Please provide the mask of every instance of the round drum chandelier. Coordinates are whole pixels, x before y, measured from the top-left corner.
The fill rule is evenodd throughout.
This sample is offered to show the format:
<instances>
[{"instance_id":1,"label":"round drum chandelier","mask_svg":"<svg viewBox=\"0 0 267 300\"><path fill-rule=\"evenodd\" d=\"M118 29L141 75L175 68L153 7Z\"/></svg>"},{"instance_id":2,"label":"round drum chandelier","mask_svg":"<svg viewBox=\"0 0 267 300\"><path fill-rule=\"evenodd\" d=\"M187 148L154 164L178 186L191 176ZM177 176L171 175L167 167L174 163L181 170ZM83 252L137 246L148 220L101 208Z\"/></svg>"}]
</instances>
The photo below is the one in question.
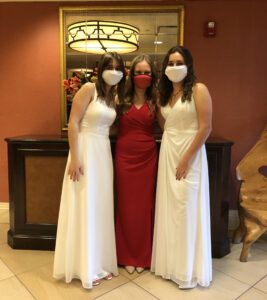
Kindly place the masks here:
<instances>
[{"instance_id":1,"label":"round drum chandelier","mask_svg":"<svg viewBox=\"0 0 267 300\"><path fill-rule=\"evenodd\" d=\"M138 50L139 46L139 29L131 25L124 23L112 21L107 21L91 20L89 21L83 21L72 24L68 26L68 45L71 49L82 52L96 54L102 54L106 52L116 52L121 54L125 53L129 53Z\"/></svg>"}]
</instances>

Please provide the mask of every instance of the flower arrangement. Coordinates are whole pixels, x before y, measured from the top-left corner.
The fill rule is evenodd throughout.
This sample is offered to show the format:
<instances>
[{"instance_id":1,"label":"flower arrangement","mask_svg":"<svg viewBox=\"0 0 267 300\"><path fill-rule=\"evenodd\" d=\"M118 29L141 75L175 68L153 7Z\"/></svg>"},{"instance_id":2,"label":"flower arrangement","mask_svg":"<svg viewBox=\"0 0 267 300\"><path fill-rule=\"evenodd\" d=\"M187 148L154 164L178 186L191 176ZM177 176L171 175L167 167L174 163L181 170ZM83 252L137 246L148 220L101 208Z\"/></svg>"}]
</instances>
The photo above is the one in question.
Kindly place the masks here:
<instances>
[{"instance_id":1,"label":"flower arrangement","mask_svg":"<svg viewBox=\"0 0 267 300\"><path fill-rule=\"evenodd\" d=\"M90 71L91 72L85 71L76 71L72 72L72 77L63 80L63 83L64 89L66 93L66 98L68 102L72 102L73 99L75 95L82 86L84 84L87 82L96 82L97 78L97 66ZM125 67L126 76L130 75L129 74L129 70Z\"/></svg>"},{"instance_id":2,"label":"flower arrangement","mask_svg":"<svg viewBox=\"0 0 267 300\"><path fill-rule=\"evenodd\" d=\"M73 98L75 94L76 94L83 84L87 82L86 75L85 77L85 73L81 72L73 72L73 76L67 79L64 79L63 82L64 89L67 95L68 100Z\"/></svg>"},{"instance_id":3,"label":"flower arrangement","mask_svg":"<svg viewBox=\"0 0 267 300\"><path fill-rule=\"evenodd\" d=\"M73 99L75 95L82 86L84 84L87 82L95 82L97 78L97 68L94 68L91 72L85 71L76 71L72 72L72 77L63 80L63 84L66 95L67 101L72 102Z\"/></svg>"}]
</instances>

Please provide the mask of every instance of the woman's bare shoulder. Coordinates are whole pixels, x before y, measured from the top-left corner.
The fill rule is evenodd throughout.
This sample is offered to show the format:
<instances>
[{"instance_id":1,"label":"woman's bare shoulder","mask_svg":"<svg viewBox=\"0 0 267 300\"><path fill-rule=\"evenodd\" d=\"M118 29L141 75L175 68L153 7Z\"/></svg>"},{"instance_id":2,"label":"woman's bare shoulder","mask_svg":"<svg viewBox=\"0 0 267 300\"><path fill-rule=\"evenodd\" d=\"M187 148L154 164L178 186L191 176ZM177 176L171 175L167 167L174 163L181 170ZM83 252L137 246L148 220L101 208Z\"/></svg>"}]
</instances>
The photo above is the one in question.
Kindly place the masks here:
<instances>
[{"instance_id":1,"label":"woman's bare shoulder","mask_svg":"<svg viewBox=\"0 0 267 300\"><path fill-rule=\"evenodd\" d=\"M89 91L94 91L95 87L95 84L90 82L86 82L88 83L83 84L82 89Z\"/></svg>"},{"instance_id":2,"label":"woman's bare shoulder","mask_svg":"<svg viewBox=\"0 0 267 300\"><path fill-rule=\"evenodd\" d=\"M206 91L208 90L207 86L203 83L197 82L199 83L196 83L193 87L193 92L201 92Z\"/></svg>"}]
</instances>

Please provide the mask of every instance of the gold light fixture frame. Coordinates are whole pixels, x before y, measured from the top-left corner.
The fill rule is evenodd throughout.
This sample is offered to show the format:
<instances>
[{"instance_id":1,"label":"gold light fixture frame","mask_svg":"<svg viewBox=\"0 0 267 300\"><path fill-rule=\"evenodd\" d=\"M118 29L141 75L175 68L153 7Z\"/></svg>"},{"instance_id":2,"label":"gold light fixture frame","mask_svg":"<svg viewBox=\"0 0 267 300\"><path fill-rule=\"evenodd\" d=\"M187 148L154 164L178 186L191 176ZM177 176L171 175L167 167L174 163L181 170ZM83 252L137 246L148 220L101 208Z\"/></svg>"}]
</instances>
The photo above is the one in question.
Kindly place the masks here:
<instances>
[{"instance_id":1,"label":"gold light fixture frame","mask_svg":"<svg viewBox=\"0 0 267 300\"><path fill-rule=\"evenodd\" d=\"M81 52L85 53L98 54L102 54L106 52L110 52L114 51L120 54L130 53L138 50L139 46L139 29L136 27L129 24L114 21L98 20L88 20L84 21L78 22L68 25L68 46L72 49Z\"/></svg>"}]
</instances>

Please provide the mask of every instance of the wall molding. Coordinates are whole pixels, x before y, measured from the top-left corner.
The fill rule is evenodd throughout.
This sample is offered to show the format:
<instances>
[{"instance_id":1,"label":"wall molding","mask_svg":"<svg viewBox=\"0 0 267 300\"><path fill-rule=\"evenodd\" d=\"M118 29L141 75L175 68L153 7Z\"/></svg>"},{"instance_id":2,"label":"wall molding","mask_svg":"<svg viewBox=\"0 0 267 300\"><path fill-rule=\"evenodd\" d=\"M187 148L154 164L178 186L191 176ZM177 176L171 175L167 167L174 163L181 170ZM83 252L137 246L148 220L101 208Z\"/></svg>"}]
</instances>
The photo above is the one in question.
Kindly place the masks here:
<instances>
[{"instance_id":1,"label":"wall molding","mask_svg":"<svg viewBox=\"0 0 267 300\"><path fill-rule=\"evenodd\" d=\"M7 202L0 202L0 209L7 210L9 210L9 203Z\"/></svg>"}]
</instances>

